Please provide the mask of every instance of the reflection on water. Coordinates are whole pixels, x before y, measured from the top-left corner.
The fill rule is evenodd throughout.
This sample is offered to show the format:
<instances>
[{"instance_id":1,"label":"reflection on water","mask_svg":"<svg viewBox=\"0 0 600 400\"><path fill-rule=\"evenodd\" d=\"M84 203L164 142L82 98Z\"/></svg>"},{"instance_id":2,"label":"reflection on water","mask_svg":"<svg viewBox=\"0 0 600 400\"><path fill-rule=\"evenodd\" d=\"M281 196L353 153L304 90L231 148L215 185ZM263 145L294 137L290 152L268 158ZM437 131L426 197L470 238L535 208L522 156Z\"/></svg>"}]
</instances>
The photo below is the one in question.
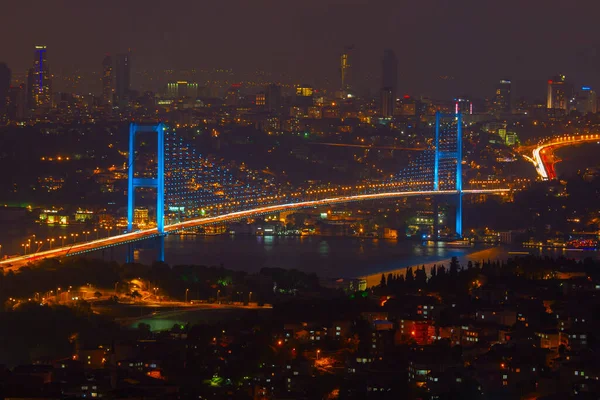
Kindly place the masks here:
<instances>
[{"instance_id":1,"label":"reflection on water","mask_svg":"<svg viewBox=\"0 0 600 400\"><path fill-rule=\"evenodd\" d=\"M321 256L326 257L329 255L329 246L327 242L328 241L322 240L319 244L319 246L318 251Z\"/></svg>"}]
</instances>

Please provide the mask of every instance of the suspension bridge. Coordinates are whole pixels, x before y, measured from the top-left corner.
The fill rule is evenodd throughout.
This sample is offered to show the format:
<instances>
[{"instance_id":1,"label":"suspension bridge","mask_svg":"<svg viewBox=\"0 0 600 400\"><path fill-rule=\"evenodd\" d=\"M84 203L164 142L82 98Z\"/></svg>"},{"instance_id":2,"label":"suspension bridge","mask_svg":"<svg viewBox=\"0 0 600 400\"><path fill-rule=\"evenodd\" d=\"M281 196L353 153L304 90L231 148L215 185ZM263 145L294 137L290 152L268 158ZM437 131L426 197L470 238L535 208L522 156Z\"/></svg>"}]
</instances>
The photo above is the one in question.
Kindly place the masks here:
<instances>
[{"instance_id":1,"label":"suspension bridge","mask_svg":"<svg viewBox=\"0 0 600 400\"><path fill-rule=\"evenodd\" d=\"M129 135L129 149L127 207L128 231L116 236L93 240L3 260L0 265L6 269L17 269L30 263L45 259L82 254L122 245L128 245L131 252L133 242L155 238L160 240L158 259L164 261L164 236L191 229L287 211L354 202L421 196L452 196L456 202L455 232L458 237L462 236L462 197L467 194L506 194L510 189L463 189L462 172L462 114L445 114L437 113L432 148L421 150L403 170L387 179L375 182L362 182L354 186L330 186L317 190L296 189L284 188L277 184L274 178L251 170L229 167L199 154L193 146L164 124L145 125L131 124ZM136 230L133 218L138 190L156 190L156 228ZM136 145L140 135L156 135L155 167L148 171L147 165L139 161Z\"/></svg>"}]
</instances>

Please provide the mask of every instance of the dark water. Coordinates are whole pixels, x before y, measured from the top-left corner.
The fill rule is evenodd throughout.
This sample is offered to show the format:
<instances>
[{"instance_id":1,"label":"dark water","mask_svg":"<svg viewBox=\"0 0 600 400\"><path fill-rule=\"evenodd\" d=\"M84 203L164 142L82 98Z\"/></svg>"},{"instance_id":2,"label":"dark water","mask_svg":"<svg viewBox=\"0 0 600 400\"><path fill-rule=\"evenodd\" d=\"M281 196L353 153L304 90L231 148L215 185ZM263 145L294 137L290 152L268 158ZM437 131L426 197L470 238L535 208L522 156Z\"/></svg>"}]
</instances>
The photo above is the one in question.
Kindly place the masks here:
<instances>
[{"instance_id":1,"label":"dark water","mask_svg":"<svg viewBox=\"0 0 600 400\"><path fill-rule=\"evenodd\" d=\"M600 162L598 158L598 153L600 150L600 146L596 143L586 143L578 146L565 147L557 149L555 153L562 161L556 164L555 167L557 174L559 178L568 178L576 175L578 171L600 166Z\"/></svg>"},{"instance_id":2,"label":"dark water","mask_svg":"<svg viewBox=\"0 0 600 400\"><path fill-rule=\"evenodd\" d=\"M596 258L600 256L599 252L568 252L563 250L543 249L526 249L503 246L477 246L469 248L456 248L448 247L443 243L426 243L378 239L365 239L346 237L266 237L222 235L218 236L168 236L165 240L165 259L170 265L189 264L215 266L222 265L228 269L256 272L265 267L276 267L288 269L296 269L326 278L345 278L366 277L369 284L377 284L381 273L402 270L409 266L438 263L448 263L452 257L457 257L461 262L506 259L511 256L509 252L517 250L537 254L582 259L589 256ZM135 260L142 263L152 263L157 257L157 248L146 242L143 247L135 251ZM121 248L113 251L112 256L117 262L125 258L125 249ZM108 258L110 254L106 251L103 257Z\"/></svg>"},{"instance_id":3,"label":"dark water","mask_svg":"<svg viewBox=\"0 0 600 400\"><path fill-rule=\"evenodd\" d=\"M170 264L223 265L227 268L255 273L264 267L292 268L326 277L354 277L368 275L375 272L393 270L419 263L427 263L449 258L453 256L461 257L473 251L473 249L463 249L449 248L438 245L426 246L416 242L375 239L365 239L345 237L289 237L235 236L224 235L220 236L168 236L165 241L165 259ZM146 248L138 251L136 255L140 262L151 262L156 253L156 249Z\"/></svg>"}]
</instances>

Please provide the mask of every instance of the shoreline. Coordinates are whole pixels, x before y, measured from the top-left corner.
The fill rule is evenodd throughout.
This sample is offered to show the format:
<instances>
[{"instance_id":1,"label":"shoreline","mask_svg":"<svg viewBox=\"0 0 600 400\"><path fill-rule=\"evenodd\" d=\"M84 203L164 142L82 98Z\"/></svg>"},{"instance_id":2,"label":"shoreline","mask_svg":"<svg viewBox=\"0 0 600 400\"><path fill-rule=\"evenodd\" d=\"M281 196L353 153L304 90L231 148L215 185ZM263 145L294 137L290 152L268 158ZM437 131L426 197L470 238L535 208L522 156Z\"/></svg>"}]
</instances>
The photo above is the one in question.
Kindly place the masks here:
<instances>
[{"instance_id":1,"label":"shoreline","mask_svg":"<svg viewBox=\"0 0 600 400\"><path fill-rule=\"evenodd\" d=\"M382 273L386 276L391 273L393 274L404 275L409 266L413 268L424 266L428 274L433 266L435 265L439 266L443 264L447 268L452 258L447 258L432 262L409 265L398 269L381 271L371 274L358 277L362 279L366 280L368 288L379 285ZM495 246L488 248L479 250L457 257L460 264L465 266L469 261L476 262L480 262L487 259L494 260L506 258L508 254L502 246Z\"/></svg>"}]
</instances>

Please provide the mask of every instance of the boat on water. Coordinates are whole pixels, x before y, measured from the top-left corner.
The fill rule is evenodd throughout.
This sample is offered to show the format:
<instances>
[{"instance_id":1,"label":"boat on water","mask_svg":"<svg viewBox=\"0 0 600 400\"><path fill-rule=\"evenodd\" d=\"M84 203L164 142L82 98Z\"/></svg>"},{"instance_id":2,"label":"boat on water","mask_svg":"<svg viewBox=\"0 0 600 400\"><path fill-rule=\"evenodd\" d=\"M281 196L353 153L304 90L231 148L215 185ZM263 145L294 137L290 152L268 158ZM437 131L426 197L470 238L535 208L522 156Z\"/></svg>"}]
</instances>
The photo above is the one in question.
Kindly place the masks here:
<instances>
[{"instance_id":1,"label":"boat on water","mask_svg":"<svg viewBox=\"0 0 600 400\"><path fill-rule=\"evenodd\" d=\"M473 245L470 241L466 240L459 240L455 241L447 242L446 245L447 247L460 248L469 248L473 246Z\"/></svg>"}]
</instances>

